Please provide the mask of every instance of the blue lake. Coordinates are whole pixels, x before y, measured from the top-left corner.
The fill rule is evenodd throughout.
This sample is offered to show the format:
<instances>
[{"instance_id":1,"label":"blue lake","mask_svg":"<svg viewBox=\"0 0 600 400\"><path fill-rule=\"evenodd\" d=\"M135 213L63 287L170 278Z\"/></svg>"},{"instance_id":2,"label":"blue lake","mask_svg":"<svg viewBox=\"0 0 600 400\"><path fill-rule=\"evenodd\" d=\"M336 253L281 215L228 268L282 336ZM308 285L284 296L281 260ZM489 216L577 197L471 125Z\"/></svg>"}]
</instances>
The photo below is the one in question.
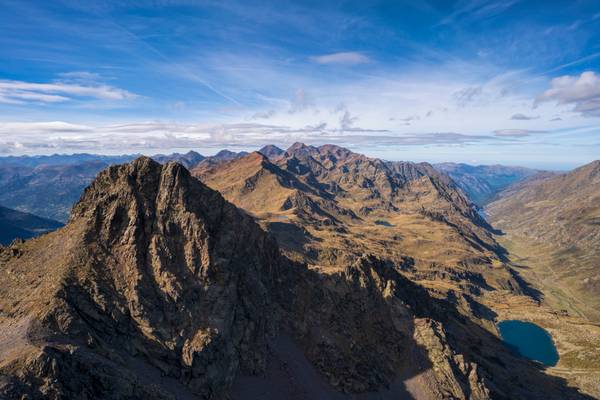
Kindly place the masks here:
<instances>
[{"instance_id":1,"label":"blue lake","mask_svg":"<svg viewBox=\"0 0 600 400\"><path fill-rule=\"evenodd\" d=\"M498 323L497 327L504 342L508 344L514 351L522 356L533 360L538 361L547 366L553 366L557 364L559 357L558 353L550 335L546 330L533 323L516 320L507 320Z\"/></svg>"}]
</instances>

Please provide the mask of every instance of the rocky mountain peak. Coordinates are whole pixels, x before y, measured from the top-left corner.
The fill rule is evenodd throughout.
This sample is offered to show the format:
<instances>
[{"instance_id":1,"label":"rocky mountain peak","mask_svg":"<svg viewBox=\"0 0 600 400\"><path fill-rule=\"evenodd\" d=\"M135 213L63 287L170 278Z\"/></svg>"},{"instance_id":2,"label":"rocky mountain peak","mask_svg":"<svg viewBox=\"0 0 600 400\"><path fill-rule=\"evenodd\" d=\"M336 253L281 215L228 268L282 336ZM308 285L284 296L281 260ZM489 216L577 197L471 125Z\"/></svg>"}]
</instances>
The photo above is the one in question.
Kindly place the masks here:
<instances>
[{"instance_id":1,"label":"rocky mountain peak","mask_svg":"<svg viewBox=\"0 0 600 400\"><path fill-rule=\"evenodd\" d=\"M285 151L278 147L274 145L267 145L263 147L258 151L258 152L264 155L270 159L273 159L279 157L285 153Z\"/></svg>"},{"instance_id":2,"label":"rocky mountain peak","mask_svg":"<svg viewBox=\"0 0 600 400\"><path fill-rule=\"evenodd\" d=\"M318 154L318 148L299 142L295 142L286 150L285 155L287 157L291 157L296 156L296 157L309 155L314 154Z\"/></svg>"},{"instance_id":3,"label":"rocky mountain peak","mask_svg":"<svg viewBox=\"0 0 600 400\"><path fill-rule=\"evenodd\" d=\"M28 366L34 375L52 374L47 384L40 386L27 381L19 385L31 388L20 390L68 393L84 391L91 398L105 398L110 393L89 383L97 377L112 382L110 392L123 396L141 383L143 375L128 372L128 360L133 357L147 370L159 369L162 374L181 380L198 396L211 397L231 384L238 371L256 372L265 366L266 336L272 311L269 290L272 274L279 262L277 248L253 220L196 179L180 164L172 162L162 165L147 157L141 157L130 163L111 167L102 172L86 190L73 210L70 222L63 230L44 236L44 244L26 251L19 263L25 279L1 290L18 290L33 279L43 279L44 285L54 285L54 291L33 291L28 298L19 297L24 303L12 304L11 310L37 303L38 309L29 317L36 325L27 325L26 331L35 330L42 346L48 346L51 340L60 340L63 345L33 356L28 347L22 349L24 358L35 363ZM30 264L40 258L46 262L31 278ZM47 364L60 364L60 369L44 372L34 369ZM64 364L68 346L80 349ZM81 373L81 365L90 365L92 359L96 366ZM154 393L150 398L164 398ZM46 315L40 321L35 315ZM146 390L159 390L149 385Z\"/></svg>"},{"instance_id":4,"label":"rocky mountain peak","mask_svg":"<svg viewBox=\"0 0 600 400\"><path fill-rule=\"evenodd\" d=\"M345 159L352 155L357 155L348 149L343 147L331 144L326 144L318 147L319 153L323 155L332 155L336 157L341 159Z\"/></svg>"},{"instance_id":5,"label":"rocky mountain peak","mask_svg":"<svg viewBox=\"0 0 600 400\"><path fill-rule=\"evenodd\" d=\"M152 159L158 162L162 163L166 163L172 161L177 162L183 165L187 168L192 168L206 158L198 153L194 151L189 151L184 154L178 153L174 153L167 155L160 154L152 156Z\"/></svg>"}]
</instances>

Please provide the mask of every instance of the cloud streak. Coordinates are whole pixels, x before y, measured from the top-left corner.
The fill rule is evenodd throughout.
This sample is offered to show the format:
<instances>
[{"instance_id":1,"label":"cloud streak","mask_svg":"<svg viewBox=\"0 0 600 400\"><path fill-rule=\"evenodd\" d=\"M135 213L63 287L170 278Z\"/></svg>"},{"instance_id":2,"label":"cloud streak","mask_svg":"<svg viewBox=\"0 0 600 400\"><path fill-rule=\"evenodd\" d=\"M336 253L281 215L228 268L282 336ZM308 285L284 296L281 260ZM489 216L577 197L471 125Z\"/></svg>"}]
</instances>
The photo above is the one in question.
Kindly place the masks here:
<instances>
[{"instance_id":1,"label":"cloud streak","mask_svg":"<svg viewBox=\"0 0 600 400\"><path fill-rule=\"evenodd\" d=\"M546 133L546 131L540 130L515 129L502 129L498 130L494 131L495 136L502 137L514 137L512 138L521 137L525 137L538 133Z\"/></svg>"},{"instance_id":2,"label":"cloud streak","mask_svg":"<svg viewBox=\"0 0 600 400\"><path fill-rule=\"evenodd\" d=\"M51 103L64 102L77 99L88 98L117 101L130 100L134 99L138 96L126 90L104 84L94 83L90 84L86 83L74 83L62 81L58 81L49 83L37 83L13 80L0 80L0 102L12 104L23 104L29 102Z\"/></svg>"},{"instance_id":3,"label":"cloud streak","mask_svg":"<svg viewBox=\"0 0 600 400\"><path fill-rule=\"evenodd\" d=\"M311 60L319 64L339 64L348 65L363 64L371 62L370 58L364 54L359 52L337 52L339 53L334 53L311 57Z\"/></svg>"}]
</instances>

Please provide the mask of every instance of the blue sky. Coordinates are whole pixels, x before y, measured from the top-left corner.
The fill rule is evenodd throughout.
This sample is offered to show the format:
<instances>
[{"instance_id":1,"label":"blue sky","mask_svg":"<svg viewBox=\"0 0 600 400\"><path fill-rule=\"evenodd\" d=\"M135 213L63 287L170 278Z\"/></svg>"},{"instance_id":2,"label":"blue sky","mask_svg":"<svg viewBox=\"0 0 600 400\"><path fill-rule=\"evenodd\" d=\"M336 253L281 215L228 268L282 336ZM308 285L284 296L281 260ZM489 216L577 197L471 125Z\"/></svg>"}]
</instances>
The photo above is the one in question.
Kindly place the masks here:
<instances>
[{"instance_id":1,"label":"blue sky","mask_svg":"<svg viewBox=\"0 0 600 400\"><path fill-rule=\"evenodd\" d=\"M168 1L0 1L0 155L86 152L109 153L186 151L191 148L210 155L221 148L252 150L270 142L284 147L296 141L339 144L367 154L393 160L448 161L515 164L547 168L569 168L600 157L600 1L528 1L524 0L404 1Z\"/></svg>"}]
</instances>

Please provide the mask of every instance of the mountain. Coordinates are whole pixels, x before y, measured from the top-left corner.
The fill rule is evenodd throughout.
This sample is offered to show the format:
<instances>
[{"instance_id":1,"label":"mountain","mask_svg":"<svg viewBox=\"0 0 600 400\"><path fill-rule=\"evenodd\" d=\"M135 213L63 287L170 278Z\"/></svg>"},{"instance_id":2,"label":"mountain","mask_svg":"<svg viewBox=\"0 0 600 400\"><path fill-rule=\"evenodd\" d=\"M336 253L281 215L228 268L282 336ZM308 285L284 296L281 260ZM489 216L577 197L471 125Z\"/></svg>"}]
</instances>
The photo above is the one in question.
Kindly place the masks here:
<instances>
[{"instance_id":1,"label":"mountain","mask_svg":"<svg viewBox=\"0 0 600 400\"><path fill-rule=\"evenodd\" d=\"M7 245L17 238L26 239L57 229L63 225L59 222L39 217L31 214L25 213L0 206L0 245Z\"/></svg>"},{"instance_id":2,"label":"mountain","mask_svg":"<svg viewBox=\"0 0 600 400\"><path fill-rule=\"evenodd\" d=\"M597 269L600 259L600 161L596 161L561 175L544 174L535 176L500 193L497 200L488 205L487 209L491 222L506 233L508 244L516 254L523 256L522 263L530 265L532 271L531 278L558 295L553 299L559 308L581 314L600 323L600 280Z\"/></svg>"},{"instance_id":3,"label":"mountain","mask_svg":"<svg viewBox=\"0 0 600 400\"><path fill-rule=\"evenodd\" d=\"M476 263L478 258L497 257L494 253L500 251L485 223L448 177L439 173L428 164L394 163L369 158L340 147L328 145L317 148L296 143L274 162L259 153L211 166L200 165L191 171L211 187L219 191L230 201L262 220L267 228L275 234L283 248L293 252L292 258L317 263L334 263L335 254L357 254L376 247L384 254L386 248L405 247L406 251L431 269L433 260L444 260L455 266ZM407 226L420 231L422 227L440 226L425 235L431 238L436 235L456 238L457 245L453 250L444 249L442 254L436 254L440 248L434 245L429 248L426 242L413 242L415 235ZM352 241L347 238L348 234L361 236L362 240ZM377 227L386 223L391 227L383 232ZM424 258L421 246L427 247L429 256ZM470 251L478 248L476 256Z\"/></svg>"},{"instance_id":4,"label":"mountain","mask_svg":"<svg viewBox=\"0 0 600 400\"><path fill-rule=\"evenodd\" d=\"M176 162L184 166L189 169L192 168L206 158L198 153L194 151L190 151L184 154L174 153L167 155L160 154L152 156L154 160L160 163L166 163L172 161Z\"/></svg>"},{"instance_id":5,"label":"mountain","mask_svg":"<svg viewBox=\"0 0 600 400\"><path fill-rule=\"evenodd\" d=\"M488 202L492 201L499 192L513 184L537 173L538 171L528 168L497 165L482 165L474 166L466 164L448 163L434 164L435 168L451 177L452 179L474 203L481 207L485 206Z\"/></svg>"},{"instance_id":6,"label":"mountain","mask_svg":"<svg viewBox=\"0 0 600 400\"><path fill-rule=\"evenodd\" d=\"M244 151L240 152L233 152L226 149L220 151L213 156L210 157L211 159L220 161L224 161L231 160L237 158L242 157L248 154L248 153Z\"/></svg>"},{"instance_id":7,"label":"mountain","mask_svg":"<svg viewBox=\"0 0 600 400\"><path fill-rule=\"evenodd\" d=\"M0 398L56 398L235 399L322 398L349 399L355 394L379 398L534 399L589 399L566 385L563 379L544 374L536 364L515 356L493 333L463 315L452 301L436 298L403 275L411 262L394 263L366 254L350 259L339 269L325 270L292 261L281 255L275 242L247 214L233 206L175 162L162 165L144 157L124 165L109 167L97 176L74 207L68 225L56 231L0 250Z\"/></svg>"},{"instance_id":8,"label":"mountain","mask_svg":"<svg viewBox=\"0 0 600 400\"><path fill-rule=\"evenodd\" d=\"M285 151L274 145L267 145L258 150L258 152L266 156L267 158L272 159L279 157L285 153Z\"/></svg>"}]
</instances>

